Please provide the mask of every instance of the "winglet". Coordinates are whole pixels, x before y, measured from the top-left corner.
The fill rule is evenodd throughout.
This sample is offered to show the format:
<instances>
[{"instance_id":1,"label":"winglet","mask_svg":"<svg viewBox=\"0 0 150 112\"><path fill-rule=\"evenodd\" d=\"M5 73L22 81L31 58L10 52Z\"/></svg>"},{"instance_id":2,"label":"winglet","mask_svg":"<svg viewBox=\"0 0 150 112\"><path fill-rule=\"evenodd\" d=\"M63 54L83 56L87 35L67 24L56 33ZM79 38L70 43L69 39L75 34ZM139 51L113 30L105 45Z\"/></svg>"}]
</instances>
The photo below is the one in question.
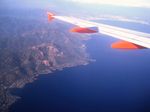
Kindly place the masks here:
<instances>
[{"instance_id":1,"label":"winglet","mask_svg":"<svg viewBox=\"0 0 150 112\"><path fill-rule=\"evenodd\" d=\"M49 12L47 12L48 17L48 21L49 21L53 20L55 15L53 13Z\"/></svg>"}]
</instances>

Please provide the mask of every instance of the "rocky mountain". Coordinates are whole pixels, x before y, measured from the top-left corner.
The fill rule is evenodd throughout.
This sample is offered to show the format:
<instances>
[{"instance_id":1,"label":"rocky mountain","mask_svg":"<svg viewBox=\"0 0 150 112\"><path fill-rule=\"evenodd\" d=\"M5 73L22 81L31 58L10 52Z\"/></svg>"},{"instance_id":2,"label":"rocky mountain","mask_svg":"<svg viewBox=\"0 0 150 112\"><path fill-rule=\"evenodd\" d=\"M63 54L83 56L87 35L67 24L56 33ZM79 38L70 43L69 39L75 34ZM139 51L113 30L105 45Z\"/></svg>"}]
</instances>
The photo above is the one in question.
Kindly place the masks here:
<instances>
[{"instance_id":1,"label":"rocky mountain","mask_svg":"<svg viewBox=\"0 0 150 112\"><path fill-rule=\"evenodd\" d=\"M69 33L68 29L72 27L72 26L62 23L56 20L50 23L46 20L46 16L44 11L34 10L28 11L12 11L9 13L5 13L8 11L2 11L0 18L0 112L6 112L12 103L13 103L17 100L17 96L13 96L10 91L14 88L22 88L26 84L31 82L35 80L39 74L45 74L50 73L56 70L60 70L66 67L71 67L79 65L83 65L87 64L90 60L88 55L86 52L86 48L81 38L83 37L82 35Z\"/></svg>"}]
</instances>

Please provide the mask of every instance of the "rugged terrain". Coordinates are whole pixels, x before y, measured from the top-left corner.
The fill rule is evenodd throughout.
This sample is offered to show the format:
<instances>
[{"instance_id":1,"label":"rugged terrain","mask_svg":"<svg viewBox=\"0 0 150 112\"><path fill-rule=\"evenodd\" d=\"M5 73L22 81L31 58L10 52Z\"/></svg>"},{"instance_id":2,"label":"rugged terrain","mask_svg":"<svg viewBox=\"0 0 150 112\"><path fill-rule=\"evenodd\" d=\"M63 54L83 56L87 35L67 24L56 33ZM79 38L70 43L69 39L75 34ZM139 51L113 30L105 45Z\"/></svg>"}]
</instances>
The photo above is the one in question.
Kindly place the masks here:
<instances>
[{"instance_id":1,"label":"rugged terrain","mask_svg":"<svg viewBox=\"0 0 150 112\"><path fill-rule=\"evenodd\" d=\"M9 13L6 11L1 11L0 22L0 112L6 112L12 103L13 103L17 100L17 96L12 96L10 90L14 88L22 88L26 84L34 81L39 74L46 74L52 72L56 70L60 70L66 67L71 67L79 65L86 65L89 61L89 57L86 52L86 48L82 41L82 36L78 34L73 34L68 32L68 29L72 27L72 26L62 23L56 20L50 23L47 21L46 16L44 11L34 10L28 11L12 11Z\"/></svg>"}]
</instances>

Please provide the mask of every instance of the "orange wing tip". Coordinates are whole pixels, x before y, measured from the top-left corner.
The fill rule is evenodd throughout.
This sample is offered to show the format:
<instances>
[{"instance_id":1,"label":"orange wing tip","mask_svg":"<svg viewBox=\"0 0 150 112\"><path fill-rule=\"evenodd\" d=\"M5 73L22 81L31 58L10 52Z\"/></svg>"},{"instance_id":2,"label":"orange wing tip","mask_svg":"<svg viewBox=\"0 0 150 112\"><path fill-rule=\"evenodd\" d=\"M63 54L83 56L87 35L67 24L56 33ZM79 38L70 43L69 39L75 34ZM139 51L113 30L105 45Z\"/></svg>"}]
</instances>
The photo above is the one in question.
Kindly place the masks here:
<instances>
[{"instance_id":1,"label":"orange wing tip","mask_svg":"<svg viewBox=\"0 0 150 112\"><path fill-rule=\"evenodd\" d=\"M88 28L80 27L75 27L71 29L70 32L85 33L97 33L98 31Z\"/></svg>"},{"instance_id":2,"label":"orange wing tip","mask_svg":"<svg viewBox=\"0 0 150 112\"><path fill-rule=\"evenodd\" d=\"M111 45L112 48L119 49L144 49L145 47L138 45L125 41L118 41L120 42L116 42Z\"/></svg>"},{"instance_id":3,"label":"orange wing tip","mask_svg":"<svg viewBox=\"0 0 150 112\"><path fill-rule=\"evenodd\" d=\"M48 17L48 21L49 21L53 20L55 15L53 13L49 12L47 12Z\"/></svg>"}]
</instances>

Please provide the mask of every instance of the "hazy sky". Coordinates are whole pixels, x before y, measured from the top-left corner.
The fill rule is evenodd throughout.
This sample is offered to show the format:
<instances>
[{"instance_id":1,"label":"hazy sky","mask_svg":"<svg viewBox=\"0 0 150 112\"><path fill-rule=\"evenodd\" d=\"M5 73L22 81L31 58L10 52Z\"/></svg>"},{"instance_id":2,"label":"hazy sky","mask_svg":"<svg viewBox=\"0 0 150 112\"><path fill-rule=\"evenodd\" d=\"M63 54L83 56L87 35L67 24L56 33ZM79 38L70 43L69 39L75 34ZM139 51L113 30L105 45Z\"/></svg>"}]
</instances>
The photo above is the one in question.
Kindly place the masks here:
<instances>
[{"instance_id":1,"label":"hazy sky","mask_svg":"<svg viewBox=\"0 0 150 112\"><path fill-rule=\"evenodd\" d=\"M108 5L121 6L136 7L141 7L150 8L150 0L0 0L0 3L1 7L4 6L9 6L7 7L11 6L24 7L48 7L61 6L62 4L66 4L68 3L73 5L76 4L94 4L92 5L96 4L103 5L103 4Z\"/></svg>"},{"instance_id":2,"label":"hazy sky","mask_svg":"<svg viewBox=\"0 0 150 112\"><path fill-rule=\"evenodd\" d=\"M92 15L109 14L114 15L118 15L120 14L126 16L124 15L136 16L144 18L147 18L148 14L150 10L150 0L0 0L0 10L1 8L8 9L18 9L22 8L24 9L28 9L33 8L31 9L41 8L49 11L50 10L59 12L62 14L64 13L65 15L70 13L82 14L85 12ZM117 6L121 6L122 7L117 7ZM141 7L139 8L135 8L136 7ZM132 8L133 6L134 8ZM99 5L101 6L98 6ZM124 6L126 7L123 7Z\"/></svg>"},{"instance_id":3,"label":"hazy sky","mask_svg":"<svg viewBox=\"0 0 150 112\"><path fill-rule=\"evenodd\" d=\"M69 2L70 1L70 2L81 3L96 4L101 4L102 5L103 4L108 5L106 4L111 5L123 6L136 7L149 7L150 9L150 0L67 0L65 0Z\"/></svg>"}]
</instances>

